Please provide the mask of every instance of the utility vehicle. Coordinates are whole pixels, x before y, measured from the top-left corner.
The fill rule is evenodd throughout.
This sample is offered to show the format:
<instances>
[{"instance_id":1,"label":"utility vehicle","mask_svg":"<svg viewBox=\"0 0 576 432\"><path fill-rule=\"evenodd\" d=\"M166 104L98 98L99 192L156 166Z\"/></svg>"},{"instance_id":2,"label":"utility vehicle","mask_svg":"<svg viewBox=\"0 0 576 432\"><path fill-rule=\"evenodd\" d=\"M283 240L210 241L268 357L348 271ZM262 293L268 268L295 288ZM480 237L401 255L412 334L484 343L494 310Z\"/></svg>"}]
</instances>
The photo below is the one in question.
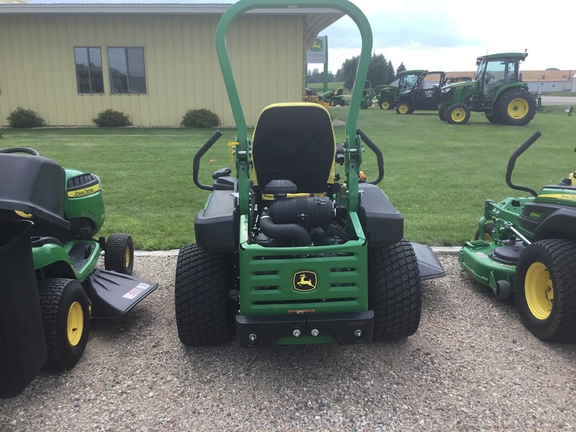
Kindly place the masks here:
<instances>
[{"instance_id":1,"label":"utility vehicle","mask_svg":"<svg viewBox=\"0 0 576 432\"><path fill-rule=\"evenodd\" d=\"M0 148L0 397L12 397L18 395L44 366L53 369L70 369L79 361L87 344L91 317L104 318L118 318L127 312L156 288L157 284L140 280L132 276L134 252L132 238L126 234L112 234L107 238L95 237L104 224L105 216L100 179L94 174L64 168L52 159L40 156L36 150L25 148ZM97 267L98 259L104 250L104 269Z\"/></svg>"},{"instance_id":2,"label":"utility vehicle","mask_svg":"<svg viewBox=\"0 0 576 432\"><path fill-rule=\"evenodd\" d=\"M445 73L441 71L415 70L401 72L400 77L398 91L394 104L397 114L403 115L407 114L411 114L416 110L437 110L440 102L441 88L445 82ZM425 77L431 76L439 83L427 89L426 87Z\"/></svg>"},{"instance_id":3,"label":"utility vehicle","mask_svg":"<svg viewBox=\"0 0 576 432\"><path fill-rule=\"evenodd\" d=\"M483 215L479 220L475 240L466 243L459 253L459 260L462 266L476 281L491 288L498 299L506 300L514 295L517 309L523 323L529 331L542 340L556 342L576 342L576 173L571 173L556 185L544 186L538 193L529 187L512 184L511 177L517 158L523 153L542 135L537 131L511 155L507 168L506 182L513 189L530 193L532 197L509 197L497 203L490 199L486 201Z\"/></svg>"}]
</instances>

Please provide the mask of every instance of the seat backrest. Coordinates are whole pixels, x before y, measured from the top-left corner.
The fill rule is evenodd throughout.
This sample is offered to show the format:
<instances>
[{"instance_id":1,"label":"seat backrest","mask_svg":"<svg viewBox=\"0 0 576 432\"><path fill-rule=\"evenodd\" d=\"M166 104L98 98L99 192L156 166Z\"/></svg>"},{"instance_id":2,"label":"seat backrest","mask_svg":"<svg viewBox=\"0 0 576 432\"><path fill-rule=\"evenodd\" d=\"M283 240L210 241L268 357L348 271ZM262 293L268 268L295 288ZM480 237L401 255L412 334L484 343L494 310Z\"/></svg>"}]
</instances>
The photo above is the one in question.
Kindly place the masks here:
<instances>
[{"instance_id":1,"label":"seat backrest","mask_svg":"<svg viewBox=\"0 0 576 432\"><path fill-rule=\"evenodd\" d=\"M274 180L290 180L296 185L298 193L324 193L329 185L334 184L334 164L336 148L336 142L330 114L322 105L311 103L291 103L289 104L274 104L267 107L262 111L253 134L252 151L253 170L252 180L264 193L267 184Z\"/></svg>"}]
</instances>

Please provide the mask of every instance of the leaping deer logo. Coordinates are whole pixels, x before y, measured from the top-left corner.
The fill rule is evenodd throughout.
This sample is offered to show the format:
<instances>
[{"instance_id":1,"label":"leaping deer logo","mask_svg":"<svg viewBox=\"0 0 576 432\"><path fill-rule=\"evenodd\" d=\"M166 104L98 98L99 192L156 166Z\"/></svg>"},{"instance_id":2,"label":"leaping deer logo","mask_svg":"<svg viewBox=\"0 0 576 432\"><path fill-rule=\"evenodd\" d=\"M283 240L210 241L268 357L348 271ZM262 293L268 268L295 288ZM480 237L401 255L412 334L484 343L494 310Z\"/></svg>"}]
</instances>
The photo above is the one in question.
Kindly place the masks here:
<instances>
[{"instance_id":1,"label":"leaping deer logo","mask_svg":"<svg viewBox=\"0 0 576 432\"><path fill-rule=\"evenodd\" d=\"M294 289L298 291L311 291L316 289L317 280L317 276L314 272L306 271L302 271L294 274L293 283Z\"/></svg>"}]
</instances>

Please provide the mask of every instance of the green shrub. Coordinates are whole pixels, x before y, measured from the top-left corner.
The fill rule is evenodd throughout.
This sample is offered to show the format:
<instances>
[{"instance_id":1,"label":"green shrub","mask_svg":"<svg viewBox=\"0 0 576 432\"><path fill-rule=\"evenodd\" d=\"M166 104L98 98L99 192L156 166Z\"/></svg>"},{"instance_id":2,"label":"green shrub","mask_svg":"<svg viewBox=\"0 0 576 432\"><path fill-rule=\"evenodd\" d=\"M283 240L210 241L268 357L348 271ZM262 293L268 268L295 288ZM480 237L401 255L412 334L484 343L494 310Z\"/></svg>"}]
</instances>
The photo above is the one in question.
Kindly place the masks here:
<instances>
[{"instance_id":1,"label":"green shrub","mask_svg":"<svg viewBox=\"0 0 576 432\"><path fill-rule=\"evenodd\" d=\"M101 112L92 121L99 127L117 127L132 126L129 115L123 113L112 109L108 109Z\"/></svg>"},{"instance_id":2,"label":"green shrub","mask_svg":"<svg viewBox=\"0 0 576 432\"><path fill-rule=\"evenodd\" d=\"M45 121L37 113L32 110L28 109L24 109L21 107L19 107L11 113L7 118L10 126L14 128L29 128L40 127L45 126Z\"/></svg>"},{"instance_id":3,"label":"green shrub","mask_svg":"<svg viewBox=\"0 0 576 432\"><path fill-rule=\"evenodd\" d=\"M205 109L197 109L195 110L189 110L183 117L181 124L181 126L193 128L202 128L215 127L220 125L220 121L219 116L209 110Z\"/></svg>"}]
</instances>

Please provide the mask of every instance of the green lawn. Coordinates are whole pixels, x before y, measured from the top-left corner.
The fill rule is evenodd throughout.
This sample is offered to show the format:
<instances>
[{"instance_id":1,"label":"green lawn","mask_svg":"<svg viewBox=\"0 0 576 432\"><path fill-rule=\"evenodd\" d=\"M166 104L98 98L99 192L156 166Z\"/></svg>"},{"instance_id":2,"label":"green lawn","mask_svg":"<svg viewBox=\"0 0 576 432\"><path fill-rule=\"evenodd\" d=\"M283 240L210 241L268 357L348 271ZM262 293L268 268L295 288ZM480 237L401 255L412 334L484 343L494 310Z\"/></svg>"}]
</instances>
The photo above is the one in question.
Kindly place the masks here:
<instances>
[{"instance_id":1,"label":"green lawn","mask_svg":"<svg viewBox=\"0 0 576 432\"><path fill-rule=\"evenodd\" d=\"M509 155L536 130L544 135L517 162L513 182L537 189L545 184L556 183L575 169L576 156L573 152L576 117L564 114L564 107L547 107L526 127L508 127L490 124L480 113L473 113L468 125L450 125L438 119L436 112L417 112L405 117L374 107L361 111L358 125L382 150L385 160L385 178L380 185L405 218L405 235L409 240L434 245L460 245L473 235L486 198L498 200L511 195L527 195L509 189L505 183L505 172ZM194 187L191 174L193 158L197 150L212 134L214 130L128 128L124 129L73 129L3 130L0 147L30 147L68 167L94 172L100 176L104 189L107 217L102 235L125 231L133 236L136 248L149 250L177 248L194 240L194 219L209 194ZM209 183L211 171L230 165L227 142L235 138L235 129L222 129L223 136L202 160L201 170L203 183ZM376 176L375 157L367 148L362 167L369 179ZM347 108L331 108L334 119L345 119ZM343 140L344 126L336 126L337 141Z\"/></svg>"}]
</instances>

